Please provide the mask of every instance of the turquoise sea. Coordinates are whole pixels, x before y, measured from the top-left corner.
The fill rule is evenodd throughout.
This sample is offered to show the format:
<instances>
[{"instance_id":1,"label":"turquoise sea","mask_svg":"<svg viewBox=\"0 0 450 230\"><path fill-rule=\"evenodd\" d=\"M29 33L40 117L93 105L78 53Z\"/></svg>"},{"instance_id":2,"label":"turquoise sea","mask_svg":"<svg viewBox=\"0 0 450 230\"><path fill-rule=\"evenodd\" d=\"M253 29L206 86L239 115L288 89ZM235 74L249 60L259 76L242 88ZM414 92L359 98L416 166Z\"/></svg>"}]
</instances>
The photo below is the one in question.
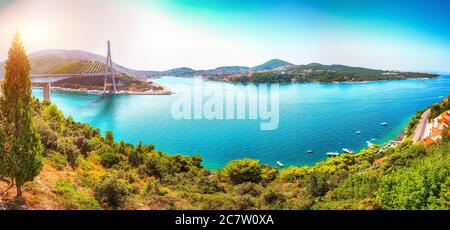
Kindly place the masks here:
<instances>
[{"instance_id":1,"label":"turquoise sea","mask_svg":"<svg viewBox=\"0 0 450 230\"><path fill-rule=\"evenodd\" d=\"M171 113L173 103L193 87L194 78L163 77L157 81L171 88L177 94L169 95L118 95L106 98L101 96L52 91L52 100L67 116L71 116L77 121L88 123L104 132L108 130L113 131L116 140L122 140L134 144L141 140L145 143L154 144L156 148L169 153L179 153L188 155L199 154L203 157L205 166L211 169L222 167L230 160L248 157L258 159L262 162L275 166L278 160L285 165L310 165L326 158L326 152L337 151L346 148L357 151L367 146L366 141L371 140L375 143L383 143L399 135L411 117L419 110L441 100L450 93L450 75L444 75L440 78L423 80L390 81L347 84L321 84L317 83L297 84L284 84L279 86L279 125L277 129L266 131L260 130L261 120L244 119L220 120L197 119L181 120L174 119ZM252 86L231 84L204 80L200 84L200 89L221 92L241 92ZM33 95L42 99L42 89L33 89ZM387 122L388 126L380 126L381 122ZM310 149L315 152L307 153Z\"/></svg>"}]
</instances>

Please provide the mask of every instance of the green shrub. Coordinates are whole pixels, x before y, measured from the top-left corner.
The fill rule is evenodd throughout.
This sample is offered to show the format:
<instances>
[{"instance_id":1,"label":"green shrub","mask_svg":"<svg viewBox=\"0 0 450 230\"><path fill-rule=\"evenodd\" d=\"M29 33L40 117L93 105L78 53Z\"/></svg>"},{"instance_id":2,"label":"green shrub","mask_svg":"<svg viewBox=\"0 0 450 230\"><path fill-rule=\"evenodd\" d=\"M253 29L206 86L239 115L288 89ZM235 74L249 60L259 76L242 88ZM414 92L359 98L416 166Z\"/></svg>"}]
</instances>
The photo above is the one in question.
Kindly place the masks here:
<instances>
[{"instance_id":1,"label":"green shrub","mask_svg":"<svg viewBox=\"0 0 450 230\"><path fill-rule=\"evenodd\" d=\"M112 131L108 131L110 130L106 131L105 136L105 142L109 144L113 144L114 142L114 133L113 135Z\"/></svg>"},{"instance_id":2,"label":"green shrub","mask_svg":"<svg viewBox=\"0 0 450 230\"><path fill-rule=\"evenodd\" d=\"M260 196L261 192L263 189L263 187L257 184L250 182L245 182L234 186L234 192L239 195L249 195L253 197L255 197Z\"/></svg>"},{"instance_id":3,"label":"green shrub","mask_svg":"<svg viewBox=\"0 0 450 230\"><path fill-rule=\"evenodd\" d=\"M252 182L257 183L261 181L262 166L259 164L259 160L251 159L247 158L245 159L237 160L233 160L228 163L224 168L224 172L230 181L235 184L239 184L245 182Z\"/></svg>"},{"instance_id":4,"label":"green shrub","mask_svg":"<svg viewBox=\"0 0 450 230\"><path fill-rule=\"evenodd\" d=\"M280 175L279 177L282 182L289 183L293 183L299 181L303 179L308 175L309 175L310 169L309 167L305 166L300 167L296 166L291 166L289 167L280 171Z\"/></svg>"},{"instance_id":5,"label":"green shrub","mask_svg":"<svg viewBox=\"0 0 450 230\"><path fill-rule=\"evenodd\" d=\"M112 147L104 145L105 146L101 147L99 151L100 161L103 166L107 168L110 168L117 164L121 161L121 155L116 152Z\"/></svg>"},{"instance_id":6,"label":"green shrub","mask_svg":"<svg viewBox=\"0 0 450 230\"><path fill-rule=\"evenodd\" d=\"M198 188L198 191L203 194L211 194L223 191L224 189L216 178L213 178L208 175L201 175L199 179L197 184Z\"/></svg>"},{"instance_id":7,"label":"green shrub","mask_svg":"<svg viewBox=\"0 0 450 230\"><path fill-rule=\"evenodd\" d=\"M153 176L157 178L161 178L165 176L170 175L171 171L169 170L172 168L171 163L168 157L164 154L160 152L153 152L149 154L149 155L145 160L145 162L142 168L145 173L149 176Z\"/></svg>"},{"instance_id":8,"label":"green shrub","mask_svg":"<svg viewBox=\"0 0 450 230\"><path fill-rule=\"evenodd\" d=\"M44 121L40 119L37 119L36 125L40 134L42 143L47 150L50 149L56 150L57 148L57 141L58 137L56 132L50 127L49 123Z\"/></svg>"},{"instance_id":9,"label":"green shrub","mask_svg":"<svg viewBox=\"0 0 450 230\"><path fill-rule=\"evenodd\" d=\"M351 198L361 199L373 197L375 196L375 193L378 189L378 176L372 174L366 173L359 174L354 174L350 176L341 182L337 187L337 188L332 191L331 194L332 199L336 200L353 199Z\"/></svg>"},{"instance_id":10,"label":"green shrub","mask_svg":"<svg viewBox=\"0 0 450 230\"><path fill-rule=\"evenodd\" d=\"M264 208L271 209L281 209L283 208L283 204L285 201L285 199L282 193L273 188L269 188L263 193L262 194L260 198L260 201L264 207Z\"/></svg>"},{"instance_id":11,"label":"green shrub","mask_svg":"<svg viewBox=\"0 0 450 230\"><path fill-rule=\"evenodd\" d=\"M76 166L77 162L77 158L79 154L80 153L78 147L73 143L75 142L73 138L71 137L60 137L57 142L57 146L58 152L67 156L67 159L70 165L72 166Z\"/></svg>"},{"instance_id":12,"label":"green shrub","mask_svg":"<svg viewBox=\"0 0 450 230\"><path fill-rule=\"evenodd\" d=\"M58 123L58 124L63 122L61 121L64 121L64 116L62 112L58 109L56 105L52 104L48 104L48 105L44 107L43 112L44 117L48 119L52 120Z\"/></svg>"},{"instance_id":13,"label":"green shrub","mask_svg":"<svg viewBox=\"0 0 450 230\"><path fill-rule=\"evenodd\" d=\"M51 165L55 168L60 171L64 169L68 164L66 157L54 151L50 151L46 158L47 158Z\"/></svg>"},{"instance_id":14,"label":"green shrub","mask_svg":"<svg viewBox=\"0 0 450 230\"><path fill-rule=\"evenodd\" d=\"M128 185L129 185L127 180L120 178L114 174L105 177L95 188L95 195L97 199L102 203L113 209L121 208L124 204L130 192Z\"/></svg>"},{"instance_id":15,"label":"green shrub","mask_svg":"<svg viewBox=\"0 0 450 230\"><path fill-rule=\"evenodd\" d=\"M100 210L100 206L96 200L88 195L82 192L69 182L63 181L56 181L55 188L54 192L58 197L62 205L65 209L74 210Z\"/></svg>"},{"instance_id":16,"label":"green shrub","mask_svg":"<svg viewBox=\"0 0 450 230\"><path fill-rule=\"evenodd\" d=\"M448 152L450 144L446 143L434 147L429 156L423 158L406 167L400 167L392 173L383 177L381 181L379 190L377 193L377 198L383 209L421 210L424 209L444 209L448 207L442 199L448 191L448 187L445 186L450 176L450 158Z\"/></svg>"},{"instance_id":17,"label":"green shrub","mask_svg":"<svg viewBox=\"0 0 450 230\"><path fill-rule=\"evenodd\" d=\"M152 178L148 181L145 191L148 194L156 195L158 196L162 196L166 194L160 190L160 188L159 181Z\"/></svg>"},{"instance_id":18,"label":"green shrub","mask_svg":"<svg viewBox=\"0 0 450 230\"><path fill-rule=\"evenodd\" d=\"M85 155L85 156L91 151L91 147L89 139L84 136L77 136L74 141L78 149L80 150L81 154Z\"/></svg>"}]
</instances>

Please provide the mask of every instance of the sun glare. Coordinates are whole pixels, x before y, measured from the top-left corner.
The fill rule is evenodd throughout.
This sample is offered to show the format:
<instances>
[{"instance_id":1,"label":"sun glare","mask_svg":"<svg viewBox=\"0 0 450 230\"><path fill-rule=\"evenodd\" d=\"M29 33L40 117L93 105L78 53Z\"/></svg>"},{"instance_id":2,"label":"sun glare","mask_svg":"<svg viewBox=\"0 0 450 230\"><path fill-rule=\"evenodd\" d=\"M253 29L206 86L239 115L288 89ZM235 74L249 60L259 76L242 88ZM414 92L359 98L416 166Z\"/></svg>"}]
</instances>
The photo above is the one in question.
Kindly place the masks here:
<instances>
[{"instance_id":1,"label":"sun glare","mask_svg":"<svg viewBox=\"0 0 450 230\"><path fill-rule=\"evenodd\" d=\"M22 36L22 39L26 42L35 42L42 41L48 38L49 36L49 32L47 27L46 26L35 24L31 24L33 25L29 25L19 28L18 29Z\"/></svg>"}]
</instances>

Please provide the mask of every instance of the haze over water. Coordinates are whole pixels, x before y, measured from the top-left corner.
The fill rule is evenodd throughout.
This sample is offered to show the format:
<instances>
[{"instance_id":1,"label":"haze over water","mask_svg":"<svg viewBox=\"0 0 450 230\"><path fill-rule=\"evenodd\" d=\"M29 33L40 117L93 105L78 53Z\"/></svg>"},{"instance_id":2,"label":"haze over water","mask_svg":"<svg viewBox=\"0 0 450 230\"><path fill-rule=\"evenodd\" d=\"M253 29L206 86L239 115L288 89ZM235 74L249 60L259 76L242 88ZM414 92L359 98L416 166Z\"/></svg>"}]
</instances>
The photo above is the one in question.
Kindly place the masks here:
<instances>
[{"instance_id":1,"label":"haze over water","mask_svg":"<svg viewBox=\"0 0 450 230\"><path fill-rule=\"evenodd\" d=\"M193 85L194 80L190 78L165 77L158 79L159 83L166 85L177 93L173 95L118 95L108 98L103 98L99 96L52 91L52 100L63 112L67 116L72 116L76 121L85 122L101 130L103 134L107 130L113 131L116 140L122 140L134 144L141 140L145 143L154 144L156 148L169 153L179 153L188 155L199 154L203 157L203 164L211 169L222 167L230 160L248 157L258 159L270 165L276 165L276 161L280 161L287 165L309 165L327 158L326 151L341 151L342 147L356 151L366 147L366 141L374 139L373 143L383 143L399 135L411 117L418 111L442 99L450 93L450 75L441 78L424 80L389 81L351 84L320 84L316 83L280 85L279 93L280 109L279 127L275 130L267 131L260 131L260 120L175 120L171 114L172 103L181 96L182 92ZM208 81L204 80L201 86L216 90L223 90L228 83ZM241 91L250 86L228 84L227 90ZM42 90L34 89L32 94L42 100ZM380 126L381 122L387 122L389 126ZM315 153L306 153L311 149ZM355 134L359 129L361 134Z\"/></svg>"}]
</instances>

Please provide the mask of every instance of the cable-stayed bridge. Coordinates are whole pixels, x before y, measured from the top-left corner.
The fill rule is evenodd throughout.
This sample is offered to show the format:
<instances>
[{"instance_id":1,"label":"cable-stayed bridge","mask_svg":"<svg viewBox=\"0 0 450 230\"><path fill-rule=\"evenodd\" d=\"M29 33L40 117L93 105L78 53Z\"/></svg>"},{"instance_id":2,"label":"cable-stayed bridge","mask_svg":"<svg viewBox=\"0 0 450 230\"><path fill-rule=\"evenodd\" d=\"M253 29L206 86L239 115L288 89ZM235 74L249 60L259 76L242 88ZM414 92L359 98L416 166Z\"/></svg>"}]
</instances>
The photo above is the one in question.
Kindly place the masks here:
<instances>
[{"instance_id":1,"label":"cable-stayed bridge","mask_svg":"<svg viewBox=\"0 0 450 230\"><path fill-rule=\"evenodd\" d=\"M104 83L103 94L113 94L117 92L117 87L115 79L115 76L118 72L113 68L113 64L111 56L110 45L110 41L107 42L107 52L106 63L101 62L97 60L92 60L85 64L77 73L69 74L46 74L30 75L31 82L37 84L43 84L44 101L50 101L51 95L51 84L60 81L71 78L77 78L100 77L104 77ZM108 90L108 79L111 79L112 83L110 88Z\"/></svg>"}]
</instances>

